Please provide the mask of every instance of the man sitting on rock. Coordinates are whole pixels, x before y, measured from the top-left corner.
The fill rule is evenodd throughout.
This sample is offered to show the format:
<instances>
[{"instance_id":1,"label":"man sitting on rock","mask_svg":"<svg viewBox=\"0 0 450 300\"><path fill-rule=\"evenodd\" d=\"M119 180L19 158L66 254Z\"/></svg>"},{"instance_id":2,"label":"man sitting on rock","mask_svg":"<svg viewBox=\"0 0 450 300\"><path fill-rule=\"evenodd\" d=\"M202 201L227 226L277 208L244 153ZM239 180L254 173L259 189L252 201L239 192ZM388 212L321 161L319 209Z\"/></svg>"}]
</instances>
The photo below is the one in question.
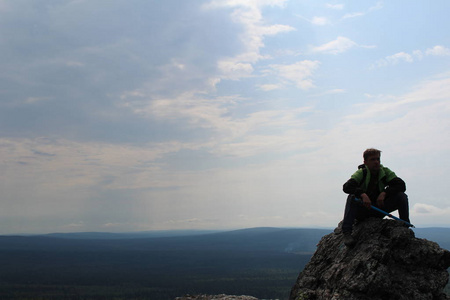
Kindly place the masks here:
<instances>
[{"instance_id":1,"label":"man sitting on rock","mask_svg":"<svg viewBox=\"0 0 450 300\"><path fill-rule=\"evenodd\" d=\"M353 225L355 220L361 221L370 217L384 218L385 215L369 208L373 205L389 213L398 209L400 219L410 223L408 198L405 193L406 187L405 182L389 169L380 164L381 151L376 149L371 148L366 150L363 154L364 164L359 166L357 171L351 177L343 186L343 191L349 195L346 203L344 217L342 224L342 231L344 235L344 244L349 247L353 246L356 242L351 234ZM363 203L355 201L355 197L361 200Z\"/></svg>"}]
</instances>

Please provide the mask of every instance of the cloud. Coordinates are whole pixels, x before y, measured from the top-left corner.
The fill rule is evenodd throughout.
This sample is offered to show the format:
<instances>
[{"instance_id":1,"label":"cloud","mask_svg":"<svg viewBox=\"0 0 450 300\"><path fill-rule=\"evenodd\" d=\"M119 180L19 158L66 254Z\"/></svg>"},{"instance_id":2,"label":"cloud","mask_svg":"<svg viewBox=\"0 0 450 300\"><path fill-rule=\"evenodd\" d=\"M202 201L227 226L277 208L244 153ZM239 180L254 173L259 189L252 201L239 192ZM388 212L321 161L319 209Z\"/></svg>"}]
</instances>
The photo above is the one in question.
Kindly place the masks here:
<instances>
[{"instance_id":1,"label":"cloud","mask_svg":"<svg viewBox=\"0 0 450 300\"><path fill-rule=\"evenodd\" d=\"M253 64L262 59L267 58L260 54L260 50L264 45L263 39L267 36L272 36L281 33L295 30L294 27L280 24L270 25L265 24L262 15L261 7L268 6L283 6L286 1L267 0L263 1L251 0L253 1L243 1L229 0L227 1L213 1L204 7L208 9L223 7L232 7L234 10L231 15L234 22L243 26L243 30L240 35L240 39L243 44L243 50L236 56L224 58L218 62L218 67L221 72L222 78L236 80L250 76L253 72Z\"/></svg>"},{"instance_id":2,"label":"cloud","mask_svg":"<svg viewBox=\"0 0 450 300\"><path fill-rule=\"evenodd\" d=\"M262 84L257 86L259 87L259 88L264 91L270 91L279 89L283 88L283 85L279 84Z\"/></svg>"},{"instance_id":3,"label":"cloud","mask_svg":"<svg viewBox=\"0 0 450 300\"><path fill-rule=\"evenodd\" d=\"M353 13L348 13L343 16L342 19L347 19L359 17L363 16L367 13L363 12L355 12Z\"/></svg>"},{"instance_id":4,"label":"cloud","mask_svg":"<svg viewBox=\"0 0 450 300\"><path fill-rule=\"evenodd\" d=\"M79 222L67 224L62 226L65 229L69 231L78 231L82 230L83 227L85 227L85 225L83 221L79 221Z\"/></svg>"},{"instance_id":5,"label":"cloud","mask_svg":"<svg viewBox=\"0 0 450 300\"><path fill-rule=\"evenodd\" d=\"M269 72L273 72L278 75L281 79L285 80L289 83L292 83L299 88L303 90L307 90L314 87L312 79L314 72L320 65L320 61L303 60L305 61L300 61L293 64L288 65L274 64L269 66Z\"/></svg>"},{"instance_id":6,"label":"cloud","mask_svg":"<svg viewBox=\"0 0 450 300\"><path fill-rule=\"evenodd\" d=\"M206 130L202 139L179 146L196 151L202 150L218 157L224 156L231 157L249 157L273 151L290 151L298 146L292 136L299 134L304 123L300 116L312 109L308 107L282 110L266 110L262 109L242 115L238 110L246 100L235 96L211 99L203 98L199 95L185 93L176 98L154 99L150 102L141 103L132 99L124 99L128 107L138 114L146 117L172 121L183 125L186 129L198 131L202 129ZM271 72L275 72L290 84L295 84L302 88L307 89L313 86L309 78L319 62L303 61L292 65L273 65ZM260 87L269 90L277 86L268 85ZM238 117L231 117L237 113L242 116ZM177 152L183 148L176 148Z\"/></svg>"},{"instance_id":7,"label":"cloud","mask_svg":"<svg viewBox=\"0 0 450 300\"><path fill-rule=\"evenodd\" d=\"M315 52L329 54L334 54L334 55L342 53L358 45L356 43L348 38L340 36L335 40L319 46L315 47L312 48L312 52Z\"/></svg>"},{"instance_id":8,"label":"cloud","mask_svg":"<svg viewBox=\"0 0 450 300\"><path fill-rule=\"evenodd\" d=\"M438 208L432 205L420 203L416 203L413 207L412 212L419 214L431 214L436 215L441 214L445 214L446 211L447 210ZM450 212L450 208L448 208L447 211Z\"/></svg>"},{"instance_id":9,"label":"cloud","mask_svg":"<svg viewBox=\"0 0 450 300\"><path fill-rule=\"evenodd\" d=\"M344 93L347 91L344 89L333 89L326 92L328 94L337 94Z\"/></svg>"},{"instance_id":10,"label":"cloud","mask_svg":"<svg viewBox=\"0 0 450 300\"><path fill-rule=\"evenodd\" d=\"M441 56L450 56L450 49L443 46L438 45L431 48L430 48L425 51L426 55Z\"/></svg>"},{"instance_id":11,"label":"cloud","mask_svg":"<svg viewBox=\"0 0 450 300\"><path fill-rule=\"evenodd\" d=\"M276 6L283 7L287 1L288 0L249 0L245 1L235 0L213 0L206 4L205 5L206 8L210 8L231 7L243 7L258 8L266 6Z\"/></svg>"},{"instance_id":12,"label":"cloud","mask_svg":"<svg viewBox=\"0 0 450 300\"><path fill-rule=\"evenodd\" d=\"M296 14L294 15L301 19L302 19L313 25L320 26L322 26L327 25L331 23L329 19L327 17L323 17L315 16L311 19L310 19L298 14Z\"/></svg>"},{"instance_id":13,"label":"cloud","mask_svg":"<svg viewBox=\"0 0 450 300\"><path fill-rule=\"evenodd\" d=\"M380 0L380 2L377 2L376 5L373 6L368 8L366 11L349 13L345 14L342 18L342 20L348 19L365 16L368 13L374 11L379 10L383 8L383 4Z\"/></svg>"},{"instance_id":14,"label":"cloud","mask_svg":"<svg viewBox=\"0 0 450 300\"><path fill-rule=\"evenodd\" d=\"M157 161L164 156L189 146L178 142L156 143L143 147L98 143L83 143L60 139L49 139L45 138L35 139L13 139L1 138L0 143L0 153L4 159L3 168L8 176L0 176L4 182L14 181L21 182L32 181L36 184L46 188L49 192L64 189L96 187L122 189L158 187L166 187L171 186L170 180L157 179L162 173L161 164ZM20 162L25 162L30 169L26 174L22 174L22 170L16 166Z\"/></svg>"},{"instance_id":15,"label":"cloud","mask_svg":"<svg viewBox=\"0 0 450 300\"><path fill-rule=\"evenodd\" d=\"M440 45L436 45L435 47L429 48L424 51L420 50L414 50L410 53L404 52L400 52L386 57L382 59L377 60L374 64L372 64L371 68L380 67L384 67L389 66L396 65L402 62L412 63L418 60L422 60L426 56L450 56L450 49Z\"/></svg>"},{"instance_id":16,"label":"cloud","mask_svg":"<svg viewBox=\"0 0 450 300\"><path fill-rule=\"evenodd\" d=\"M433 110L440 106L441 113L447 110L445 100L450 99L450 78L445 75L444 73L443 78L436 78L432 80L425 80L415 86L412 91L403 95L399 96L380 95L379 97L372 96L371 103L364 105L359 103L359 114L349 115L346 117L361 120L368 120L375 119L379 116L394 114L396 112L407 111L405 108L412 104L423 103L425 107L419 110L423 113L429 109ZM435 103L432 105L427 103L437 101L435 100L444 101ZM419 113L419 111L411 110L410 113L415 112ZM442 104L445 107L441 107Z\"/></svg>"},{"instance_id":17,"label":"cloud","mask_svg":"<svg viewBox=\"0 0 450 300\"><path fill-rule=\"evenodd\" d=\"M177 1L168 1L161 5L139 0L133 6L126 2L115 1L105 8L96 2L82 1L60 1L54 5L27 6L25 11L20 1L8 3L12 12L1 16L3 22L11 25L0 27L0 44L3 55L0 62L4 74L0 83L2 94L0 117L0 128L15 135L24 136L63 136L69 139L82 140L100 140L106 143L123 142L140 143L158 137L166 139L171 128L134 115L123 103L121 96L128 91L145 91L145 100L150 102L153 97L175 97L188 91L204 92L212 91L222 78L217 71L218 61L225 57L234 57L241 53L243 41L239 40L239 29L230 20L229 11L206 13L199 8L200 3L177 3L171 14L165 12L165 7L171 7ZM229 74L244 76L252 72L250 58L245 57L235 64L223 66ZM276 27L267 29L268 34L275 34L280 29Z\"/></svg>"},{"instance_id":18,"label":"cloud","mask_svg":"<svg viewBox=\"0 0 450 300\"><path fill-rule=\"evenodd\" d=\"M322 26L329 24L329 20L325 17L316 17L318 16L314 17L313 18L311 21L312 24Z\"/></svg>"},{"instance_id":19,"label":"cloud","mask_svg":"<svg viewBox=\"0 0 450 300\"><path fill-rule=\"evenodd\" d=\"M348 92L344 89L330 89L332 90L327 90L323 92L319 93L315 95L312 96L316 97L319 97L327 95L333 95L345 93Z\"/></svg>"},{"instance_id":20,"label":"cloud","mask_svg":"<svg viewBox=\"0 0 450 300\"><path fill-rule=\"evenodd\" d=\"M426 81L415 87L411 92L396 96L382 95L376 98L371 98L369 103L357 105L351 109L357 113L345 117L343 122L335 128L342 126L343 133L337 133L333 135L349 139L357 139L361 148L374 145L379 148L391 152L391 156L398 156L390 163L395 163L403 168L403 172L407 174L409 185L420 191L419 186L428 185L445 186L444 180L438 179L439 183L430 181L440 177L439 173L444 173L445 164L441 166L442 158L450 149L450 137L447 133L450 128L450 120L446 117L450 112L450 90L449 86L450 78L446 78ZM419 173L416 165L408 165L408 158L420 156L423 164ZM426 191L422 191L415 197L431 197ZM352 126L356 127L347 129Z\"/></svg>"},{"instance_id":21,"label":"cloud","mask_svg":"<svg viewBox=\"0 0 450 300\"><path fill-rule=\"evenodd\" d=\"M402 104L407 103L423 101L445 100L450 98L450 78L448 77L448 73L443 73L445 74L435 76L433 79L424 80L414 87L413 91L407 94L402 97Z\"/></svg>"},{"instance_id":22,"label":"cloud","mask_svg":"<svg viewBox=\"0 0 450 300\"><path fill-rule=\"evenodd\" d=\"M142 95L137 97L123 95L123 99L124 105L130 109L135 114L153 120L168 122L191 129L210 129L214 133L228 132L235 127L229 125L229 118L225 116L232 111L238 102L242 101L241 97L235 96L214 98L213 100L203 97L195 92L188 92L172 97L163 98L157 97L150 100L152 94L146 94L146 91L141 91Z\"/></svg>"},{"instance_id":23,"label":"cloud","mask_svg":"<svg viewBox=\"0 0 450 300\"><path fill-rule=\"evenodd\" d=\"M242 59L235 58L231 58L227 60L218 61L218 67L219 69L222 73L222 78L225 79L237 80L242 78L245 77L249 77L253 72L253 67L251 63L244 63L239 61Z\"/></svg>"},{"instance_id":24,"label":"cloud","mask_svg":"<svg viewBox=\"0 0 450 300\"><path fill-rule=\"evenodd\" d=\"M328 8L336 10L342 10L344 8L344 4L331 4L327 3L326 6Z\"/></svg>"},{"instance_id":25,"label":"cloud","mask_svg":"<svg viewBox=\"0 0 450 300\"><path fill-rule=\"evenodd\" d=\"M403 52L402 52L386 57L388 64L396 64L400 61L404 61L409 63L413 62L413 59L411 55L407 53Z\"/></svg>"},{"instance_id":26,"label":"cloud","mask_svg":"<svg viewBox=\"0 0 450 300\"><path fill-rule=\"evenodd\" d=\"M2 65L8 77L1 86L5 101L11 101L11 105L0 112L0 127L4 130L19 131L36 136L62 136L79 141L86 140L97 140L106 144L118 142L144 143L156 138L162 140L170 139L170 134L184 135L186 140L193 134L188 129L229 131L237 130L233 127L224 130L230 121L224 116L234 104L223 98L209 99L195 96L215 91L218 84L227 80L238 80L255 76L254 65L260 60L270 58L259 53L266 37L296 30L291 26L279 24L268 24L261 13L268 6L283 7L286 1L213 1L201 9L193 4L181 4L169 15L163 15L159 5L157 9L146 1L139 1L140 9L129 9L125 3L116 2L104 12L91 2L69 2L53 6L48 12L49 24L36 6L26 10L36 29L50 28L42 33L46 38L46 42L36 44L37 49L31 53L17 53L12 63L5 58ZM18 48L19 41L11 36L19 36L22 41L28 40L35 50L34 34L26 35L10 33L4 43L6 50ZM34 109L31 119L18 104L26 104ZM60 43L60 32L71 45ZM266 90L275 89L274 85L265 85L260 88ZM78 22L78 15L83 15L83 22ZM116 20L109 29L109 20ZM210 11L224 7L229 9ZM237 95L233 101L241 101ZM53 24L65 25L60 28ZM66 26L65 19L71 24Z\"/></svg>"},{"instance_id":27,"label":"cloud","mask_svg":"<svg viewBox=\"0 0 450 300\"><path fill-rule=\"evenodd\" d=\"M448 220L450 217L450 207L445 207L441 208L430 204L422 203L415 203L411 210L410 214L411 214L413 220L418 220L414 221L416 226L419 224L424 225L432 224L435 226L442 226L442 224L448 224Z\"/></svg>"}]
</instances>

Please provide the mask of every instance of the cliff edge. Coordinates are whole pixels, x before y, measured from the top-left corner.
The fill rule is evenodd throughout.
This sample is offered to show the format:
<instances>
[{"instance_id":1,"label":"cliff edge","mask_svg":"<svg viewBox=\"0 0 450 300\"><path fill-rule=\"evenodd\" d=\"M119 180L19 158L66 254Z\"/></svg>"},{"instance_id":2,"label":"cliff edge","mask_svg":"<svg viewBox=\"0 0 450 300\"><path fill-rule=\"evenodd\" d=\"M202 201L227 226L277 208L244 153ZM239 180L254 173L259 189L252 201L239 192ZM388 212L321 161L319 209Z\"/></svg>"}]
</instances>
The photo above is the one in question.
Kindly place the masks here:
<instances>
[{"instance_id":1,"label":"cliff edge","mask_svg":"<svg viewBox=\"0 0 450 300\"><path fill-rule=\"evenodd\" d=\"M366 299L377 300L393 299L398 300L417 300L428 299L439 300L450 299L443 291L448 281L449 275L447 269L450 265L450 252L442 248L436 243L423 239L416 238L413 231L397 221L384 219L370 219L355 226L353 235L357 240L356 246L349 248L343 244L343 235L334 233L324 236L319 243L316 252L299 276L291 291L290 300L298 300L331 299L362 300Z\"/></svg>"}]
</instances>

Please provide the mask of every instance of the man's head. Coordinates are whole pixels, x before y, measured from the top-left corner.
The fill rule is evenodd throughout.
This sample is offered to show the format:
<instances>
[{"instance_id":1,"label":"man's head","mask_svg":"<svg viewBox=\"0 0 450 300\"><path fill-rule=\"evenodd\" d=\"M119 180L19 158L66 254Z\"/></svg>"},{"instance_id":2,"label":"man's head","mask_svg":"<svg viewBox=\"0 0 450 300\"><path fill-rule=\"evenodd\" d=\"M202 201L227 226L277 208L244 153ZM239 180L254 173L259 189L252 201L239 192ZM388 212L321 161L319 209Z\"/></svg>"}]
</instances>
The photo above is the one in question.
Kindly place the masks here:
<instances>
[{"instance_id":1,"label":"man's head","mask_svg":"<svg viewBox=\"0 0 450 300\"><path fill-rule=\"evenodd\" d=\"M364 163L371 172L378 172L380 168L380 161L381 151L377 149L372 148L365 150L363 154L364 162Z\"/></svg>"}]
</instances>

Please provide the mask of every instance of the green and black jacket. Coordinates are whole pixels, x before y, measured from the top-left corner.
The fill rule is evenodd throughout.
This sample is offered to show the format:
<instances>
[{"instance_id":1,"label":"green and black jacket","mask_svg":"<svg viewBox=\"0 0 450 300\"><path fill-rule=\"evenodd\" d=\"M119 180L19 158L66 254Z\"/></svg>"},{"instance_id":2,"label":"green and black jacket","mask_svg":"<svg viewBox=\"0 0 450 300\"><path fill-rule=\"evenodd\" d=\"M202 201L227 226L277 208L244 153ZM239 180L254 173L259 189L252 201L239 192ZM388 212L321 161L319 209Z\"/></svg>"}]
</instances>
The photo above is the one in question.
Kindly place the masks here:
<instances>
[{"instance_id":1,"label":"green and black jacket","mask_svg":"<svg viewBox=\"0 0 450 300\"><path fill-rule=\"evenodd\" d=\"M378 176L378 181L379 193L386 192L387 196L393 195L399 192L406 192L406 184L401 178L397 177L395 173L388 168L381 165L380 170ZM357 197L360 197L362 193L366 193L368 185L370 181L371 174L365 165L360 165L355 173L351 177L343 186L343 191L348 194L353 194Z\"/></svg>"}]
</instances>

